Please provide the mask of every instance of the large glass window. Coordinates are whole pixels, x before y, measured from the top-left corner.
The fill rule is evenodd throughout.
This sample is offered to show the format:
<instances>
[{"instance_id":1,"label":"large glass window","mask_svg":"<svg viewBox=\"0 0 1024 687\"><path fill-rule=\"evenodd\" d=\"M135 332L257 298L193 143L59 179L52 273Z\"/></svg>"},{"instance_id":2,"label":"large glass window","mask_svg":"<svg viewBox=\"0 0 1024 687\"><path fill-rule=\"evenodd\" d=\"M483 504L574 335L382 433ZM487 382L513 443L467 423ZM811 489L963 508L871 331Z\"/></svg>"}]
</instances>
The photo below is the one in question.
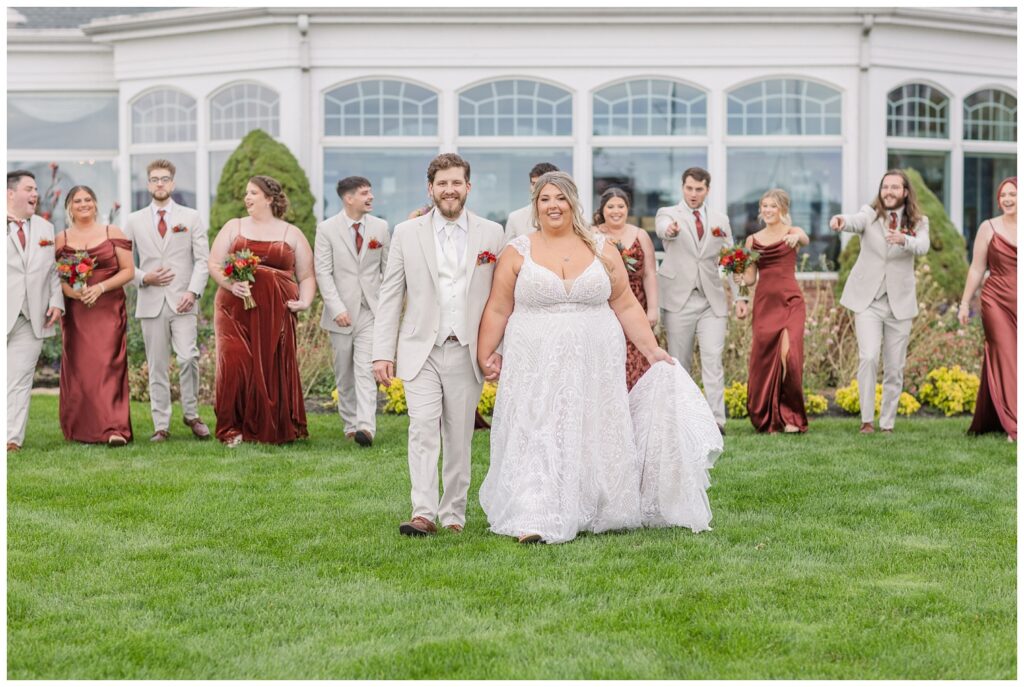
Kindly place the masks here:
<instances>
[{"instance_id":1,"label":"large glass window","mask_svg":"<svg viewBox=\"0 0 1024 687\"><path fill-rule=\"evenodd\" d=\"M627 191L632 197L631 214L628 221L648 231L654 241L656 250L662 250L661 242L654 233L656 212L659 208L677 204L681 201L681 175L684 170L694 166L707 167L707 150L703 148L607 148L595 147L593 153L593 187L594 193L592 207L596 207L600 195L611 186L617 186Z\"/></svg>"},{"instance_id":2,"label":"large glass window","mask_svg":"<svg viewBox=\"0 0 1024 687\"><path fill-rule=\"evenodd\" d=\"M135 100L131 106L132 130L132 143L136 144L157 143L196 142L196 100L183 92L173 89L166 88L148 92Z\"/></svg>"},{"instance_id":3,"label":"large glass window","mask_svg":"<svg viewBox=\"0 0 1024 687\"><path fill-rule=\"evenodd\" d=\"M152 200L148 191L146 169L149 163L155 159L167 159L176 166L175 187L172 197L176 203L193 208L197 208L196 179L196 155L191 152L186 153L142 154L132 154L131 159L131 173L132 207L133 211L148 206ZM240 189L240 198L245 189Z\"/></svg>"},{"instance_id":4,"label":"large glass window","mask_svg":"<svg viewBox=\"0 0 1024 687\"><path fill-rule=\"evenodd\" d=\"M1017 104L1016 97L1009 93L993 89L987 89L972 94L964 99L964 140L997 141L1016 142L1017 138Z\"/></svg>"},{"instance_id":5,"label":"large glass window","mask_svg":"<svg viewBox=\"0 0 1024 687\"><path fill-rule=\"evenodd\" d=\"M392 229L397 224L406 220L411 212L426 205L428 200L426 173L429 163L437 154L436 148L354 148L350 149L326 149L324 155L324 187L322 193L323 217L327 218L341 212L342 204L335 190L339 179L349 176L363 176L371 181L375 199L372 214L386 220ZM476 198L471 191L471 205Z\"/></svg>"},{"instance_id":6,"label":"large glass window","mask_svg":"<svg viewBox=\"0 0 1024 687\"><path fill-rule=\"evenodd\" d=\"M827 227L830 217L841 212L842 190L842 156L840 148L730 148L727 155L727 179L728 213L734 236L738 242L763 227L758 218L760 197L771 188L783 188L791 198L790 214L794 225L803 228L812 240L806 251L810 257L809 269L835 269L840 246L839 237Z\"/></svg>"},{"instance_id":7,"label":"large glass window","mask_svg":"<svg viewBox=\"0 0 1024 687\"><path fill-rule=\"evenodd\" d=\"M793 79L768 79L737 88L728 94L727 105L728 134L748 136L791 135L840 135L842 130L841 93L833 88L813 82Z\"/></svg>"},{"instance_id":8,"label":"large glass window","mask_svg":"<svg viewBox=\"0 0 1024 687\"><path fill-rule=\"evenodd\" d=\"M324 97L325 119L324 124L326 136L436 136L438 132L438 97L435 92L415 84L394 80L367 80L345 85L327 92Z\"/></svg>"},{"instance_id":9,"label":"large glass window","mask_svg":"<svg viewBox=\"0 0 1024 687\"><path fill-rule=\"evenodd\" d=\"M535 81L516 79L508 79L484 83L462 92L459 97L459 136L568 136L572 134L572 94L556 86Z\"/></svg>"},{"instance_id":10,"label":"large glass window","mask_svg":"<svg viewBox=\"0 0 1024 687\"><path fill-rule=\"evenodd\" d=\"M504 224L511 211L530 204L529 172L534 165L541 162L548 162L568 173L572 174L572 152L571 148L513 149L478 148L463 148L459 153L470 163L472 186L467 207L485 218Z\"/></svg>"},{"instance_id":11,"label":"large glass window","mask_svg":"<svg viewBox=\"0 0 1024 687\"><path fill-rule=\"evenodd\" d=\"M949 138L948 113L948 97L937 89L927 84L914 83L904 85L891 91L887 98L887 135L891 137L944 138Z\"/></svg>"},{"instance_id":12,"label":"large glass window","mask_svg":"<svg viewBox=\"0 0 1024 687\"><path fill-rule=\"evenodd\" d=\"M1014 154L980 154L966 153L964 159L964 222L963 231L968 243L968 251L973 253L973 242L979 225L985 220L1001 214L995 196L998 185L1005 178L1016 175L1017 160Z\"/></svg>"},{"instance_id":13,"label":"large glass window","mask_svg":"<svg viewBox=\"0 0 1024 687\"><path fill-rule=\"evenodd\" d=\"M121 212L117 202L117 166L115 161L72 159L40 161L8 160L7 171L18 169L30 170L35 176L40 198L36 213L53 223L58 232L66 227L64 203L67 192L75 185L87 185L97 194L101 222L117 224L122 223L126 213Z\"/></svg>"},{"instance_id":14,"label":"large glass window","mask_svg":"<svg viewBox=\"0 0 1024 687\"><path fill-rule=\"evenodd\" d=\"M593 135L601 136L705 135L707 130L707 98L705 92L678 82L658 79L643 79L611 85L596 92L593 97Z\"/></svg>"},{"instance_id":15,"label":"large glass window","mask_svg":"<svg viewBox=\"0 0 1024 687\"><path fill-rule=\"evenodd\" d=\"M43 149L47 150L118 149L118 100L115 93L69 92L65 93L9 93L7 100L7 116L8 148L13 150Z\"/></svg>"},{"instance_id":16,"label":"large glass window","mask_svg":"<svg viewBox=\"0 0 1024 687\"><path fill-rule=\"evenodd\" d=\"M230 86L216 94L210 101L210 140L241 140L248 132L258 128L276 138L279 134L279 97L276 92L259 84L243 83Z\"/></svg>"},{"instance_id":17,"label":"large glass window","mask_svg":"<svg viewBox=\"0 0 1024 687\"><path fill-rule=\"evenodd\" d=\"M920 173L926 186L933 192L948 210L949 206L949 197L950 153L942 151L920 151L889 149L887 159L887 169L898 169L913 168Z\"/></svg>"}]
</instances>

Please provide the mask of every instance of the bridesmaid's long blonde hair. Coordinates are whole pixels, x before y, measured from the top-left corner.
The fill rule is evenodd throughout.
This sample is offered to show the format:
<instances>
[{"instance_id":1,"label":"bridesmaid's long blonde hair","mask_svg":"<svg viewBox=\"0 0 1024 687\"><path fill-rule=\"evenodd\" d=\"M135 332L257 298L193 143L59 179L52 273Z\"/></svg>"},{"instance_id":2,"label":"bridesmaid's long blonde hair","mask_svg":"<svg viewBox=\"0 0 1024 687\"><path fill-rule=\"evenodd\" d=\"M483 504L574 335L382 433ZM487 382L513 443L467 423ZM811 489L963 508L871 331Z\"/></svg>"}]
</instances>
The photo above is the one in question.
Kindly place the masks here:
<instances>
[{"instance_id":1,"label":"bridesmaid's long blonde hair","mask_svg":"<svg viewBox=\"0 0 1024 687\"><path fill-rule=\"evenodd\" d=\"M764 193L760 199L758 206L766 199L770 198L776 202L780 210L780 220L784 225L792 226L792 219L789 213L790 205L790 198L786 191L780 188L773 188ZM763 222L763 219L759 211L758 220Z\"/></svg>"},{"instance_id":2,"label":"bridesmaid's long blonde hair","mask_svg":"<svg viewBox=\"0 0 1024 687\"><path fill-rule=\"evenodd\" d=\"M555 186L567 198L572 214L572 232L579 237L601 263L611 279L613 275L612 268L602 253L598 251L596 239L593 232L587 224L584 218L579 198L578 190L571 176L565 172L555 171L546 173L539 178L533 187L531 207L532 207L532 223L535 228L540 229L537 205L541 190L548 184Z\"/></svg>"}]
</instances>

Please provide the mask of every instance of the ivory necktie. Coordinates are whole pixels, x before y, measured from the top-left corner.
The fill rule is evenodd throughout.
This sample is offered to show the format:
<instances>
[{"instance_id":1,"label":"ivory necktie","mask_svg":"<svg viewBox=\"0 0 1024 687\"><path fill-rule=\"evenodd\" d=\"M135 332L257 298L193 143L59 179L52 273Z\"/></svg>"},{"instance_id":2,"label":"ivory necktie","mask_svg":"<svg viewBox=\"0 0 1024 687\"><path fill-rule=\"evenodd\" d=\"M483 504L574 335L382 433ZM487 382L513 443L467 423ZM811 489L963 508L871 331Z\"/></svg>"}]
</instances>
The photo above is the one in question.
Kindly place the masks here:
<instances>
[{"instance_id":1,"label":"ivory necktie","mask_svg":"<svg viewBox=\"0 0 1024 687\"><path fill-rule=\"evenodd\" d=\"M352 224L352 228L355 232L355 241L356 253L358 254L361 250L363 243L363 238L360 232L361 223L357 222Z\"/></svg>"},{"instance_id":2,"label":"ivory necktie","mask_svg":"<svg viewBox=\"0 0 1024 687\"><path fill-rule=\"evenodd\" d=\"M454 232L457 226L454 222L449 222L444 226L446 235L444 244L442 250L446 260L453 268L457 267L458 262L454 237Z\"/></svg>"},{"instance_id":3,"label":"ivory necktie","mask_svg":"<svg viewBox=\"0 0 1024 687\"><path fill-rule=\"evenodd\" d=\"M167 210L158 210L159 219L157 227L161 238L164 238L167 230L167 225L164 216Z\"/></svg>"},{"instance_id":4,"label":"ivory necktie","mask_svg":"<svg viewBox=\"0 0 1024 687\"><path fill-rule=\"evenodd\" d=\"M694 215L696 231L698 240L701 240L703 238L704 230L699 210L693 210Z\"/></svg>"}]
</instances>

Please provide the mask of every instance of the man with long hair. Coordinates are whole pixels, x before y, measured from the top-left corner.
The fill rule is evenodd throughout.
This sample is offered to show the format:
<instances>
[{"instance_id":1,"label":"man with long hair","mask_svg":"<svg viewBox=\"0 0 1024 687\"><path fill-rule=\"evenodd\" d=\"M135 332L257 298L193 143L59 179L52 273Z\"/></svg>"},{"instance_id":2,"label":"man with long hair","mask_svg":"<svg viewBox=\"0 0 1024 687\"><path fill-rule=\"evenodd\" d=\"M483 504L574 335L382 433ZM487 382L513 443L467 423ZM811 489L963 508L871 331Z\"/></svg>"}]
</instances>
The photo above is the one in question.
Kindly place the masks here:
<instances>
[{"instance_id":1,"label":"man with long hair","mask_svg":"<svg viewBox=\"0 0 1024 687\"><path fill-rule=\"evenodd\" d=\"M860 433L867 434L874 432L875 390L880 349L883 357L883 389L879 426L883 433L892 433L903 383L903 372L912 322L918 311L914 265L915 257L926 254L930 246L928 218L922 214L909 179L903 171L893 169L884 174L875 200L855 214L833 216L829 223L833 230L855 233L861 236L860 253L844 288L840 303L854 313L859 352L858 383L862 423Z\"/></svg>"}]
</instances>

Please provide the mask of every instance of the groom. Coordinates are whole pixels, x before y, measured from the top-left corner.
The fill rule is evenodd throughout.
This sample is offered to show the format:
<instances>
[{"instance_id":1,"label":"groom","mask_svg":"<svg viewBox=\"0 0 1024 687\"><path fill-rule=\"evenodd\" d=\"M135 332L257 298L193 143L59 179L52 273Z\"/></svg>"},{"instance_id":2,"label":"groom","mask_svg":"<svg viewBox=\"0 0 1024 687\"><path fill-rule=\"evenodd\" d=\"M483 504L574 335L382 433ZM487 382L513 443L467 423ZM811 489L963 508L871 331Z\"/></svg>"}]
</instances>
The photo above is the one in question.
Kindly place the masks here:
<instances>
[{"instance_id":1,"label":"groom","mask_svg":"<svg viewBox=\"0 0 1024 687\"><path fill-rule=\"evenodd\" d=\"M496 257L502 246L502 226L464 210L470 187L470 165L456 153L438 155L427 168L428 191L435 205L430 212L395 226L388 262L380 293L373 342L373 370L376 381L387 387L394 376L404 381L409 418L408 459L411 482L412 518L399 526L401 535L422 536L436 533L436 521L455 534L463 530L470 477L470 450L475 412L484 380L476 361L477 335L483 309L489 295ZM439 499L437 463L443 445L442 476L443 494Z\"/></svg>"}]
</instances>

